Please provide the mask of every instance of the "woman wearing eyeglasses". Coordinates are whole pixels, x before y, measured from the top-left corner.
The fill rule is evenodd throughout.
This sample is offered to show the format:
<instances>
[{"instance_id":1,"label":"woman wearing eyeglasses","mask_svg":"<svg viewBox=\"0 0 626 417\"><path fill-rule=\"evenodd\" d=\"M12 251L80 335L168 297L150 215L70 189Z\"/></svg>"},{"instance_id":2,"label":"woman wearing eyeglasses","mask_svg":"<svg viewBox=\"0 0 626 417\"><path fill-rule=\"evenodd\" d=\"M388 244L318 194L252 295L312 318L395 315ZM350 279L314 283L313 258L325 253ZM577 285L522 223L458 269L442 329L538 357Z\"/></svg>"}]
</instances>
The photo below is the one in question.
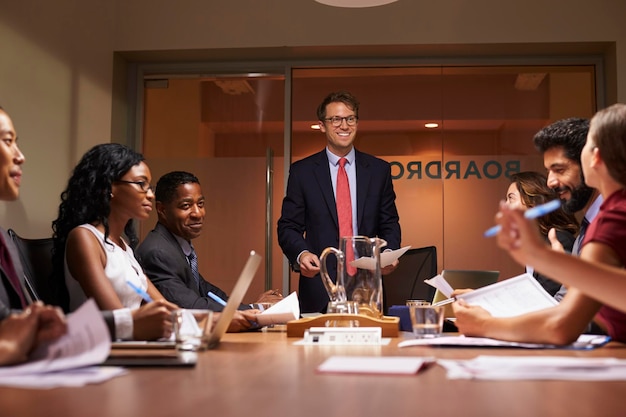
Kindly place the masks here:
<instances>
[{"instance_id":1,"label":"woman wearing eyeglasses","mask_svg":"<svg viewBox=\"0 0 626 417\"><path fill-rule=\"evenodd\" d=\"M131 221L147 219L152 209L154 195L150 185L151 173L142 155L122 145L111 143L95 146L85 154L75 168L61 197L58 217L52 224L54 233L53 264L57 281L64 280L56 283L60 303L66 311L73 311L88 298L94 298L101 310L113 310L116 320L116 326L121 323L116 336L126 339L155 339L169 336L171 332L170 312L177 306L166 301L145 275L134 256L132 248L138 240ZM134 287L144 291L149 297L142 297ZM143 298L155 300L142 307Z\"/></svg>"}]
</instances>

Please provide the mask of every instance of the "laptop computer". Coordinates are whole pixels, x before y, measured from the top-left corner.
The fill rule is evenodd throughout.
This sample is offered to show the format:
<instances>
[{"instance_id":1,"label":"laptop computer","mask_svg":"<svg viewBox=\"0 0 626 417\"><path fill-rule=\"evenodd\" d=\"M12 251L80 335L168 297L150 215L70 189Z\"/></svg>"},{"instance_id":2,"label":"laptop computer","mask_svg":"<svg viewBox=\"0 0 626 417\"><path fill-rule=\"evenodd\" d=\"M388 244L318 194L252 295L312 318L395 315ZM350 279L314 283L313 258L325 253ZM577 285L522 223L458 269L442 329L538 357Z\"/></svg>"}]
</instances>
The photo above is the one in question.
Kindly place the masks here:
<instances>
[{"instance_id":1,"label":"laptop computer","mask_svg":"<svg viewBox=\"0 0 626 417\"><path fill-rule=\"evenodd\" d=\"M209 350L216 347L227 330L234 315L242 301L260 265L262 257L252 250L237 280L228 301L216 323L205 336ZM131 354L112 354L103 365L127 366L195 366L197 354L176 355L163 351L159 353L135 355ZM120 349L172 349L176 346L174 341L169 340L165 341L138 341L114 342L112 347Z\"/></svg>"},{"instance_id":2,"label":"laptop computer","mask_svg":"<svg viewBox=\"0 0 626 417\"><path fill-rule=\"evenodd\" d=\"M217 346L230 325L232 319L243 299L249 287L260 264L263 258L254 251L251 251L249 256L229 297L226 305L222 311L219 318L215 324L210 330L209 334L205 335L207 342L208 349L212 349Z\"/></svg>"},{"instance_id":3,"label":"laptop computer","mask_svg":"<svg viewBox=\"0 0 626 417\"><path fill-rule=\"evenodd\" d=\"M489 270L443 270L442 275L453 289L476 289L497 282L499 275L499 271ZM437 289L432 300L433 304L437 302L445 300L447 297ZM445 305L444 317L454 317L453 309L451 305Z\"/></svg>"}]
</instances>

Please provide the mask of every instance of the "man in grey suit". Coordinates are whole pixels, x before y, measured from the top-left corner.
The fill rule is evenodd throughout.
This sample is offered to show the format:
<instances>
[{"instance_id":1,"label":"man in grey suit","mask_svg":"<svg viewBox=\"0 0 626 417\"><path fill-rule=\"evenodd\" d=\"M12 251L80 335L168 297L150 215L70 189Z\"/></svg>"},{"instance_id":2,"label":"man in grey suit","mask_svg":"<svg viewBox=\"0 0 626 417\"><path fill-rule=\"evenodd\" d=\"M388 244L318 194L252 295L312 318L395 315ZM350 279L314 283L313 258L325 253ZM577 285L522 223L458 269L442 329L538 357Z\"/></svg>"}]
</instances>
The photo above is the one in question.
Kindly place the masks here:
<instances>
[{"instance_id":1,"label":"man in grey suit","mask_svg":"<svg viewBox=\"0 0 626 417\"><path fill-rule=\"evenodd\" d=\"M338 247L340 230L336 201L337 175L340 170L345 170L348 179L352 216L351 235L379 237L387 241L387 249L398 249L402 240L389 163L355 149L353 145L357 132L359 103L354 96L346 92L336 92L328 95L317 108L320 131L326 134L327 145L324 150L292 164L281 214L277 227L279 244L293 268L301 272L298 294L302 313L324 312L329 300L319 274L319 256L326 247ZM397 260L393 265L383 268L382 274L390 273L397 265ZM329 274L335 279L335 264L329 263Z\"/></svg>"},{"instance_id":2,"label":"man in grey suit","mask_svg":"<svg viewBox=\"0 0 626 417\"><path fill-rule=\"evenodd\" d=\"M205 215L204 198L198 178L189 172L175 171L163 175L157 183L155 194L158 222L137 249L135 253L147 276L166 299L184 308L207 309L220 312L224 308L217 298L225 302L229 299L224 291L207 281L197 270L197 256L191 242L201 234ZM240 311L236 315L229 330L236 331L249 328L254 319L254 315L244 311ZM282 298L277 290L271 290L262 294L258 302L276 302ZM239 310L251 309L250 305L241 304ZM215 298L208 296L209 291Z\"/></svg>"}]
</instances>

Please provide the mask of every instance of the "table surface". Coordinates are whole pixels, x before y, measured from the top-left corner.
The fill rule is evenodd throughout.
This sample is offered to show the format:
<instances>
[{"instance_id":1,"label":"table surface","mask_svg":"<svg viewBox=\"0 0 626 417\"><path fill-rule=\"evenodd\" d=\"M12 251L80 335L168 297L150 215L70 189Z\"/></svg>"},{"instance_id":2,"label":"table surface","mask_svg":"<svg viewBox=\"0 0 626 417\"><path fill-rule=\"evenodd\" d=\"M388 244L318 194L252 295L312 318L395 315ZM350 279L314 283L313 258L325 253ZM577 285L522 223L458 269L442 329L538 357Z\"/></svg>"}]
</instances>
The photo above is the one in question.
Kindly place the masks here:
<instances>
[{"instance_id":1,"label":"table surface","mask_svg":"<svg viewBox=\"0 0 626 417\"><path fill-rule=\"evenodd\" d=\"M79 388L61 388L46 390L0 388L0 416L64 416L68 417L127 416L143 417L208 415L215 416L410 416L479 416L483 417L546 416L623 416L626 382L534 381L497 381L447 380L444 369L437 365L432 365L413 376L326 374L317 373L315 368L332 355L418 356L454 359L467 359L482 355L551 355L585 357L609 357L626 358L626 345L613 344L591 351L459 348L412 347L397 348L402 338L393 338L388 346L295 346L296 338L287 338L285 333L273 332L226 334L218 348L200 353L195 368L131 368L128 374L103 383Z\"/></svg>"}]
</instances>

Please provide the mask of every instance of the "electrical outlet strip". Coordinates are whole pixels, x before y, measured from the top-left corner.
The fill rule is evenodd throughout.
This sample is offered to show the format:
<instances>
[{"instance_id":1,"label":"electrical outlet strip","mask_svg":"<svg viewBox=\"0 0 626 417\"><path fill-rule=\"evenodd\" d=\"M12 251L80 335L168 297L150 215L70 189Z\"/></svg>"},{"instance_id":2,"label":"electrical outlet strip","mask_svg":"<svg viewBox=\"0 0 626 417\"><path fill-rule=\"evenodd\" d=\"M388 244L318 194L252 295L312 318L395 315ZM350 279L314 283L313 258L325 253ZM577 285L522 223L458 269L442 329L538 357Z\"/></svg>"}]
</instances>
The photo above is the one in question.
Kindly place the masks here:
<instances>
[{"instance_id":1,"label":"electrical outlet strip","mask_svg":"<svg viewBox=\"0 0 626 417\"><path fill-rule=\"evenodd\" d=\"M379 327L313 327L305 331L304 338L304 342L307 344L332 345L382 345L382 329Z\"/></svg>"}]
</instances>

